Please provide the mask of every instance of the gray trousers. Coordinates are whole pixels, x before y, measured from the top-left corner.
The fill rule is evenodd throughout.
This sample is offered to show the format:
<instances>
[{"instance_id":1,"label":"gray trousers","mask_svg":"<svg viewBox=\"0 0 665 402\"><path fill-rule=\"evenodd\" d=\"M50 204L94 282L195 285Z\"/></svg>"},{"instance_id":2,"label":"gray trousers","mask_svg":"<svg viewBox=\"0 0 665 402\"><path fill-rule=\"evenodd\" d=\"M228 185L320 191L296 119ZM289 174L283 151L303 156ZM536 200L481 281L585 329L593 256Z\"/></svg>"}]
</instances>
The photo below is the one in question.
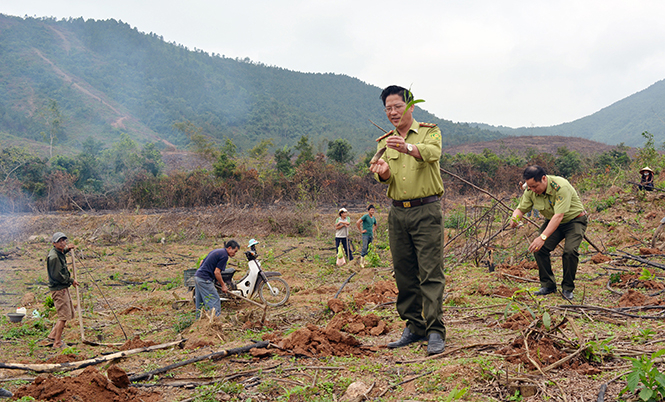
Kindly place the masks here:
<instances>
[{"instance_id":1,"label":"gray trousers","mask_svg":"<svg viewBox=\"0 0 665 402\"><path fill-rule=\"evenodd\" d=\"M215 287L215 282L211 281L195 276L194 275L195 285L195 292L196 314L197 319L200 315L200 311L203 307L207 310L212 310L214 307L216 316L221 315L221 306L220 297Z\"/></svg>"}]
</instances>

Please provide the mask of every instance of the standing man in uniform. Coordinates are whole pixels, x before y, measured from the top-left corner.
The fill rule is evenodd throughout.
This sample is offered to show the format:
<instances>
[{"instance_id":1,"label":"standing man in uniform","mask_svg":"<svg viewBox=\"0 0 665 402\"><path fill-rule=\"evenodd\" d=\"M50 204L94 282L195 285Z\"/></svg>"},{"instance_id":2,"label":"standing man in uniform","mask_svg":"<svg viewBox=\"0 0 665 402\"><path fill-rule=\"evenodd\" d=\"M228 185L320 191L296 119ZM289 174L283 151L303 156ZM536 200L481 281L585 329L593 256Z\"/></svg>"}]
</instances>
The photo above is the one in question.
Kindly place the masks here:
<instances>
[{"instance_id":1,"label":"standing man in uniform","mask_svg":"<svg viewBox=\"0 0 665 402\"><path fill-rule=\"evenodd\" d=\"M62 336L67 321L74 319L74 308L69 290L69 286L79 286L78 282L73 279L67 267L66 255L70 250L75 249L76 245L67 245L67 238L65 234L61 232L56 232L52 237L53 248L49 252L46 261L49 283L49 287L56 311L58 319L47 338L47 342L53 342L52 348L62 348L66 345L62 340Z\"/></svg>"},{"instance_id":2,"label":"standing man in uniform","mask_svg":"<svg viewBox=\"0 0 665 402\"><path fill-rule=\"evenodd\" d=\"M363 269L365 265L365 257L368 253L369 244L373 242L373 234L377 227L377 221L374 215L376 211L374 205L370 204L368 207L368 213L362 216L356 223L357 227L362 235L362 247L360 259L360 264Z\"/></svg>"},{"instance_id":3,"label":"standing man in uniform","mask_svg":"<svg viewBox=\"0 0 665 402\"><path fill-rule=\"evenodd\" d=\"M564 178L547 174L542 167L534 165L526 168L523 174L527 187L523 194L518 207L513 211L511 227L516 227L524 214L534 209L538 210L546 219L539 230L541 234L532 241L528 248L529 252L533 252L538 266L541 288L533 294L538 295L545 295L556 292L557 288L554 275L551 266L550 254L561 241L565 239L564 249L562 257L563 277L561 284L563 298L573 300L574 283L579 259L579 247L584 237L587 225L587 216L578 194L571 184Z\"/></svg>"},{"instance_id":4,"label":"standing man in uniform","mask_svg":"<svg viewBox=\"0 0 665 402\"><path fill-rule=\"evenodd\" d=\"M428 340L428 354L438 354L444 351L446 330L442 317L442 308L445 279L443 268L443 219L439 198L444 192L439 165L441 153L441 132L435 124L419 123L413 119L413 105L407 109L407 104L414 99L412 93L403 87L389 85L381 94L386 114L395 129L378 139L378 148L388 147L380 160L369 167L377 180L388 185L387 196L394 201L388 217L389 239L398 291L396 306L401 318L407 322L400 340L387 344L389 348L399 348L418 341Z\"/></svg>"},{"instance_id":5,"label":"standing man in uniform","mask_svg":"<svg viewBox=\"0 0 665 402\"><path fill-rule=\"evenodd\" d=\"M195 286L196 317L199 318L201 308L204 307L208 310L215 309L216 316L221 315L221 308L220 297L215 286L215 280L219 283L223 292L227 294L228 288L222 277L221 272L225 270L229 258L234 257L239 249L239 244L234 240L229 240L224 244L224 248L213 250L207 255L194 275Z\"/></svg>"}]
</instances>

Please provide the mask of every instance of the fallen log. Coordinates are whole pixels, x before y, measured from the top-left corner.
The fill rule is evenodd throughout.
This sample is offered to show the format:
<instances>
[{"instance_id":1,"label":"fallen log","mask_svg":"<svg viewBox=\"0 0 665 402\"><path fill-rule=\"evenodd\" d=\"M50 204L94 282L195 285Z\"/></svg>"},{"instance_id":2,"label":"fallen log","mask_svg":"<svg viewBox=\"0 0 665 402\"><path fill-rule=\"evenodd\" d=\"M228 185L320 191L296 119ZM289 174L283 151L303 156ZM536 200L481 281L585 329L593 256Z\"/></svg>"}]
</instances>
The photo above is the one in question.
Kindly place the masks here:
<instances>
[{"instance_id":1,"label":"fallen log","mask_svg":"<svg viewBox=\"0 0 665 402\"><path fill-rule=\"evenodd\" d=\"M218 360L232 355L244 353L254 348L262 348L268 346L269 341L263 341L261 342L257 342L253 344L238 348L220 351L186 360L166 366L140 374L130 376L129 379L132 382L136 382L150 379L155 375L160 374L173 369L207 359Z\"/></svg>"},{"instance_id":2,"label":"fallen log","mask_svg":"<svg viewBox=\"0 0 665 402\"><path fill-rule=\"evenodd\" d=\"M32 371L40 373L66 372L90 366L120 358L139 353L162 349L178 345L186 341L186 339L182 340L156 345L128 350L90 359L80 361L55 364L30 364L8 363L0 362L0 368L9 369L16 369Z\"/></svg>"}]
</instances>

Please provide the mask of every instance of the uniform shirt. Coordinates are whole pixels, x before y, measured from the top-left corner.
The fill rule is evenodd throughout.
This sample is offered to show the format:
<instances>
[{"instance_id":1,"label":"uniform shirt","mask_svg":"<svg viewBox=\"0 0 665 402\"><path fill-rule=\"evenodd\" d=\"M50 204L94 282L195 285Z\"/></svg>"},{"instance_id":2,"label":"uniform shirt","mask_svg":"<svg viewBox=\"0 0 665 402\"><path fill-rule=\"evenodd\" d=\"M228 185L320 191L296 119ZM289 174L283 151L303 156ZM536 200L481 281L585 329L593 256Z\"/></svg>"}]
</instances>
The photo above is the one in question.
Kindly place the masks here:
<instances>
[{"instance_id":1,"label":"uniform shirt","mask_svg":"<svg viewBox=\"0 0 665 402\"><path fill-rule=\"evenodd\" d=\"M73 284L73 280L67 267L67 265L65 253L69 251L68 248L64 253L53 247L49 252L46 261L49 283L49 291L55 291L68 288Z\"/></svg>"},{"instance_id":2,"label":"uniform shirt","mask_svg":"<svg viewBox=\"0 0 665 402\"><path fill-rule=\"evenodd\" d=\"M228 253L226 249L222 248L223 249L216 249L209 253L206 257L201 264L200 268L196 271L195 276L214 282L216 281L215 275L214 273L216 268L218 268L222 271L224 271L228 261L229 257Z\"/></svg>"},{"instance_id":3,"label":"uniform shirt","mask_svg":"<svg viewBox=\"0 0 665 402\"><path fill-rule=\"evenodd\" d=\"M570 183L562 177L550 175L546 175L548 183L546 190L543 194L538 194L528 189L524 193L520 201L518 208L522 213L527 213L534 208L540 212L545 218L549 220L556 214L564 214L561 223L567 223L581 214L585 210L576 191Z\"/></svg>"},{"instance_id":4,"label":"uniform shirt","mask_svg":"<svg viewBox=\"0 0 665 402\"><path fill-rule=\"evenodd\" d=\"M346 238L348 237L349 227L347 226L343 226L342 228L336 230L335 238ZM346 219L342 219L341 217L338 217L335 222L336 226L339 222L345 222L350 223L350 218L348 215Z\"/></svg>"},{"instance_id":5,"label":"uniform shirt","mask_svg":"<svg viewBox=\"0 0 665 402\"><path fill-rule=\"evenodd\" d=\"M386 182L388 186L386 195L393 200L409 200L436 195L441 196L445 192L440 172L439 160L441 155L441 131L435 124L419 123L414 120L405 139L406 143L413 144L420 152L422 160L393 149L386 149L382 158L389 164L391 176ZM377 150L385 146L387 137L394 134L400 135L394 130L378 139ZM383 182L376 173L375 175L376 180Z\"/></svg>"},{"instance_id":6,"label":"uniform shirt","mask_svg":"<svg viewBox=\"0 0 665 402\"><path fill-rule=\"evenodd\" d=\"M366 214L361 217L362 223L362 229L367 231L366 232L361 234L366 235L373 236L373 228L377 223L377 221L375 217L370 217L370 214Z\"/></svg>"}]
</instances>

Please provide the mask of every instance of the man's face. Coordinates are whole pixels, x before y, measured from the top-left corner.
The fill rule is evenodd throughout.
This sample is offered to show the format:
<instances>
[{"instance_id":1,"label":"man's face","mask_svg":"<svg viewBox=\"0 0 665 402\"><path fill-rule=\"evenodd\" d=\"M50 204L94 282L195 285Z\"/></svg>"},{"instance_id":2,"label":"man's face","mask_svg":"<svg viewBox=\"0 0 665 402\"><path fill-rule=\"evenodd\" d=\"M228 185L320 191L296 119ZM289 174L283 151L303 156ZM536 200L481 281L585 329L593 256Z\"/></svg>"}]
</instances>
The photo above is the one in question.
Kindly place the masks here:
<instances>
[{"instance_id":1,"label":"man's face","mask_svg":"<svg viewBox=\"0 0 665 402\"><path fill-rule=\"evenodd\" d=\"M55 248L59 251L63 252L66 246L67 242L66 243L66 238L61 238L61 239L54 243L53 244Z\"/></svg>"},{"instance_id":2,"label":"man's face","mask_svg":"<svg viewBox=\"0 0 665 402\"><path fill-rule=\"evenodd\" d=\"M368 211L369 215L372 216L374 215L375 211L375 209L374 208L370 208Z\"/></svg>"},{"instance_id":3,"label":"man's face","mask_svg":"<svg viewBox=\"0 0 665 402\"><path fill-rule=\"evenodd\" d=\"M546 191L547 187L547 180L546 176L543 176L540 182L535 181L533 178L526 180L527 187L533 192L538 194L542 194Z\"/></svg>"},{"instance_id":4,"label":"man's face","mask_svg":"<svg viewBox=\"0 0 665 402\"><path fill-rule=\"evenodd\" d=\"M234 248L229 247L227 250L229 257L234 257L239 249L239 247Z\"/></svg>"},{"instance_id":5,"label":"man's face","mask_svg":"<svg viewBox=\"0 0 665 402\"><path fill-rule=\"evenodd\" d=\"M391 123L398 129L407 126L407 127L411 125L412 119L413 106L404 113L406 107L406 103L400 94L395 94L394 95L390 95L386 98L385 107L386 114Z\"/></svg>"}]
</instances>

